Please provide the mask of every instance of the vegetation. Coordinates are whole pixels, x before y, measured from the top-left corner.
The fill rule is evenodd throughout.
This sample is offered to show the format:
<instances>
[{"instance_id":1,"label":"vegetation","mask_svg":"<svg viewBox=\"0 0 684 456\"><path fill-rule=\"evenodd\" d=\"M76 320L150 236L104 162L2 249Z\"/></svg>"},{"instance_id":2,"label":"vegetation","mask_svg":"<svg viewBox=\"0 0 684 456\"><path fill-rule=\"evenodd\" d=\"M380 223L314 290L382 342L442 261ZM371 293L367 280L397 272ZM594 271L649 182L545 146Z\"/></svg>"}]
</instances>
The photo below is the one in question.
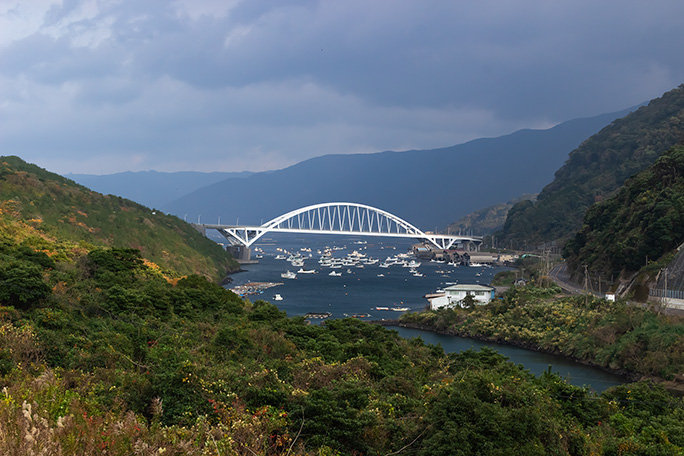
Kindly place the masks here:
<instances>
[{"instance_id":1,"label":"vegetation","mask_svg":"<svg viewBox=\"0 0 684 456\"><path fill-rule=\"evenodd\" d=\"M237 263L217 244L207 239L182 220L145 207L128 200L110 195L101 195L60 176L23 161L17 156L0 157L0 213L13 220L20 220L32 233L22 240L27 247L39 249L44 242L55 241L77 243L77 248L86 249L96 246L139 249L146 259L155 263L167 274L184 275L199 271L214 280L223 280L227 271L238 268ZM26 230L19 229L16 236L23 236Z\"/></svg>"},{"instance_id":2,"label":"vegetation","mask_svg":"<svg viewBox=\"0 0 684 456\"><path fill-rule=\"evenodd\" d=\"M450 308L403 315L400 321L403 323L466 336L509 343L560 354L608 368L629 372L640 376L655 377L684 383L684 322L682 318L660 315L647 309L626 304L622 301L613 302L589 296L559 297L560 289L556 287L542 288L529 285L510 289L501 299L484 306L476 306L472 309Z\"/></svg>"},{"instance_id":3,"label":"vegetation","mask_svg":"<svg viewBox=\"0 0 684 456\"><path fill-rule=\"evenodd\" d=\"M387 454L425 455L584 454L657 455L684 454L684 402L669 395L661 386L643 382L620 386L598 396L548 373L538 378L490 350L445 355L440 347L424 345L420 339L404 340L397 333L353 319L328 321L325 326L309 325L302 317L290 318L266 301L247 302L208 279L201 268L187 274L157 265L142 250L118 239L118 230L112 230L109 243L75 241L77 229L95 233L95 225L85 225L84 220L106 220L135 230L133 219L144 225L149 218L125 200L121 203L143 219L108 218L97 212L98 203L109 213L107 199L35 171L24 171L6 161L0 187L14 196L3 201L0 226L0 454L120 455ZM642 352L654 373L674 377L681 364L681 328L640 314L627 314L629 324L642 320L633 339L648 346ZM492 315L526 312L537 301L515 291ZM592 321L600 319L603 304L591 303L583 311ZM138 243L144 244L162 234L139 231ZM49 209L49 200L70 214L66 219ZM86 206L90 212L73 222L69 218ZM81 203L85 196L99 202L89 206ZM615 322L617 335L627 324ZM479 332L489 330L482 319Z\"/></svg>"},{"instance_id":4,"label":"vegetation","mask_svg":"<svg viewBox=\"0 0 684 456\"><path fill-rule=\"evenodd\" d=\"M301 318L290 318L266 301L249 303L198 275L171 282L144 262L137 251L129 249L93 249L73 262L48 264L45 254L26 259L19 246L4 253L41 268L49 292L16 308L3 301L0 352L0 452L10 455L43 454L392 454L587 454L594 450L609 454L683 454L684 404L656 385L642 383L618 387L598 397L549 373L537 378L490 350L445 355L439 347L425 346L419 339L405 340L392 331L351 319L330 321L324 326L309 325Z\"/></svg>"},{"instance_id":5,"label":"vegetation","mask_svg":"<svg viewBox=\"0 0 684 456\"><path fill-rule=\"evenodd\" d=\"M464 233L471 232L480 235L485 235L497 232L502 230L509 212L514 205L522 200L536 200L536 195L527 194L514 199L506 203L497 204L471 213L451 224L447 228L447 232L454 233L462 232ZM488 246L492 246L491 240Z\"/></svg>"},{"instance_id":6,"label":"vegetation","mask_svg":"<svg viewBox=\"0 0 684 456\"><path fill-rule=\"evenodd\" d=\"M527 241L529 245L566 238L581 228L583 216L589 207L611 195L631 176L653 164L661 154L682 141L684 134L684 86L680 86L625 117L614 122L587 140L571 153L567 162L556 173L554 181L543 189L535 203L523 201L515 205L509 213L504 228L504 243L519 243Z\"/></svg>"},{"instance_id":7,"label":"vegetation","mask_svg":"<svg viewBox=\"0 0 684 456\"><path fill-rule=\"evenodd\" d=\"M684 242L684 146L678 146L663 154L651 167L628 180L625 185L614 197L593 206L586 215L583 227L565 247L564 255L568 261L569 268L576 272L586 263L591 274L608 277L637 272L650 261L656 261L673 250Z\"/></svg>"}]
</instances>

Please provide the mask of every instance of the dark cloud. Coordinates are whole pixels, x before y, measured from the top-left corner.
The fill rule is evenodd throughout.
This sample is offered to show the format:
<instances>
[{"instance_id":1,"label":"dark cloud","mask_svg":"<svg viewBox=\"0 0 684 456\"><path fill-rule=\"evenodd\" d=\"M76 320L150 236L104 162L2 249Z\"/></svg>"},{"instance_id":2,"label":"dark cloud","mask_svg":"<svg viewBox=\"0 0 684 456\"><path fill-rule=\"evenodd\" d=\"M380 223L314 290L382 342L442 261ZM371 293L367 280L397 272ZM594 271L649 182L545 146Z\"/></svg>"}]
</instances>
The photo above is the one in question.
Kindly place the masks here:
<instances>
[{"instance_id":1,"label":"dark cloud","mask_svg":"<svg viewBox=\"0 0 684 456\"><path fill-rule=\"evenodd\" d=\"M503 134L525 127L545 127L568 119L621 109L651 99L684 82L683 32L684 1L662 0L656 6L633 0L539 2L535 0L464 2L290 0L204 0L89 2L79 0L22 2L9 0L4 10L0 8L0 63L0 147L44 164L53 159L62 172L95 172L98 154L122 169L216 169L218 162L226 170L274 168L321 154L446 146L477 137Z\"/></svg>"}]
</instances>

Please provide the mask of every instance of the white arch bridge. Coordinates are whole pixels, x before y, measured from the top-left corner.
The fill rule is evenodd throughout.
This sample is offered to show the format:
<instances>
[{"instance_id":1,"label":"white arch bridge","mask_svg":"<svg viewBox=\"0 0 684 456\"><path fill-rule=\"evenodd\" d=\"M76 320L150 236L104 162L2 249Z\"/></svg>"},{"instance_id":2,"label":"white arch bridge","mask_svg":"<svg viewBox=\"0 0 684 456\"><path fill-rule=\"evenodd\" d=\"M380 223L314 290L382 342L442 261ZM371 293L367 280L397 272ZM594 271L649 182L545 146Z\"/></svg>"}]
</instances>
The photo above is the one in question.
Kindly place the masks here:
<instances>
[{"instance_id":1,"label":"white arch bridge","mask_svg":"<svg viewBox=\"0 0 684 456\"><path fill-rule=\"evenodd\" d=\"M216 229L233 245L241 245L248 248L265 234L271 233L328 234L410 238L426 241L436 248L444 250L458 246L467 250L477 250L484 239L479 236L468 236L426 233L400 218L388 212L367 205L345 202L333 202L313 205L294 210L273 219L259 226L216 225L210 224L193 224L197 229L205 233L207 229Z\"/></svg>"}]
</instances>

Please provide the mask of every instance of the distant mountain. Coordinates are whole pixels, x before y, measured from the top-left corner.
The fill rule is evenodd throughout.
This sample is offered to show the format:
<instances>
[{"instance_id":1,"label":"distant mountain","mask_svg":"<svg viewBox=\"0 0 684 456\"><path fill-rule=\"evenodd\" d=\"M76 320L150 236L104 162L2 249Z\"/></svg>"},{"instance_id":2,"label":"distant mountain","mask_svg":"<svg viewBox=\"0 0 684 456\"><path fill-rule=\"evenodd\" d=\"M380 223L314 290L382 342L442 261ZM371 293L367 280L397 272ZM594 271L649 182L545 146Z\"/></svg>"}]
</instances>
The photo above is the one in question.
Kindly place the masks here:
<instances>
[{"instance_id":1,"label":"distant mountain","mask_svg":"<svg viewBox=\"0 0 684 456\"><path fill-rule=\"evenodd\" d=\"M250 172L214 172L210 173L194 172L175 172L171 173L152 171L144 171L140 172L127 172L104 175L80 174L65 174L66 177L99 193L116 195L132 200L151 208L158 208L207 185L230 178L243 178L254 174Z\"/></svg>"},{"instance_id":2,"label":"distant mountain","mask_svg":"<svg viewBox=\"0 0 684 456\"><path fill-rule=\"evenodd\" d=\"M284 213L307 205L325 202L346 201L367 204L390 212L425 230L433 230L475 210L505 201L526 193L535 193L550 181L554 173L566 159L569 152L587 138L614 120L628 114L629 110L565 122L547 130L523 130L501 137L474 140L464 144L440 149L348 155L330 155L314 158L269 174L258 173L243 179L231 178L205 187L162 207L164 211L215 224L220 216L223 223L259 224Z\"/></svg>"},{"instance_id":3,"label":"distant mountain","mask_svg":"<svg viewBox=\"0 0 684 456\"><path fill-rule=\"evenodd\" d=\"M0 244L5 243L2 236L10 236L15 243L23 243L36 250L45 251L48 255L75 258L80 254L99 247L131 248L140 250L143 257L153 262L171 276L201 274L216 280L224 278L229 269L234 269L239 266L219 245L203 236L188 224L174 216L155 211L124 198L94 192L70 180L26 162L15 156L2 156L0 162Z\"/></svg>"},{"instance_id":4,"label":"distant mountain","mask_svg":"<svg viewBox=\"0 0 684 456\"><path fill-rule=\"evenodd\" d=\"M554 181L542 190L535 204L525 200L513 207L508 215L504 229L505 240L526 241L530 244L565 239L581 228L584 214L591 205L604 199L618 190L626 179L653 164L660 155L674 145L684 142L684 84L658 98L623 118L615 121L587 140L571 153L566 163L556 172Z\"/></svg>"}]
</instances>

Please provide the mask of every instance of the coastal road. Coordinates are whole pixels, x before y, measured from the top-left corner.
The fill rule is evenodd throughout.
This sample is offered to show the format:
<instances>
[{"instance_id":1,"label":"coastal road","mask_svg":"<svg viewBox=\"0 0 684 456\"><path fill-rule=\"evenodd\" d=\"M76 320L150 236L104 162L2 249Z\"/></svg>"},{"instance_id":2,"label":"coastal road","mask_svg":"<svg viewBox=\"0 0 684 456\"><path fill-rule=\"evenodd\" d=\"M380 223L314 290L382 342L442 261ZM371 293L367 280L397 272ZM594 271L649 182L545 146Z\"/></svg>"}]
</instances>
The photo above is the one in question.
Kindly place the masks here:
<instances>
[{"instance_id":1,"label":"coastal road","mask_svg":"<svg viewBox=\"0 0 684 456\"><path fill-rule=\"evenodd\" d=\"M567 271L567 265L564 263L559 263L552 268L549 274L550 279L559 286L566 292L573 295L582 294L586 294L584 288L578 286L570 281L569 275ZM589 293L592 294L599 296L594 293Z\"/></svg>"}]
</instances>

